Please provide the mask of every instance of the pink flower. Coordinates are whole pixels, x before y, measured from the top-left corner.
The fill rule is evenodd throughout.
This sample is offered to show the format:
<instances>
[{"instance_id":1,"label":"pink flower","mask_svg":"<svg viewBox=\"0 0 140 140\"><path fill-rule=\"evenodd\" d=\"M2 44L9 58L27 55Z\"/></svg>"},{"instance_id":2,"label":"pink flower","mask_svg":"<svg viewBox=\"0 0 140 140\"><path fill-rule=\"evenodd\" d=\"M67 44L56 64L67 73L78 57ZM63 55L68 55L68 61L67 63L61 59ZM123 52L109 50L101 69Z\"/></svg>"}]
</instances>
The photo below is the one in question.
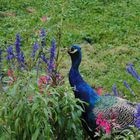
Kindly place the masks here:
<instances>
[{"instance_id":1,"label":"pink flower","mask_svg":"<svg viewBox=\"0 0 140 140\"><path fill-rule=\"evenodd\" d=\"M100 124L98 124L102 127L105 127L106 125L106 120L101 120Z\"/></svg>"},{"instance_id":2,"label":"pink flower","mask_svg":"<svg viewBox=\"0 0 140 140\"><path fill-rule=\"evenodd\" d=\"M41 19L42 22L46 22L47 21L47 17L45 16L44 15Z\"/></svg>"},{"instance_id":3,"label":"pink flower","mask_svg":"<svg viewBox=\"0 0 140 140\"><path fill-rule=\"evenodd\" d=\"M109 121L104 118L103 117L103 113L101 113L103 112L99 113L97 118L96 121L97 126L98 125L97 129L98 131L100 127L102 129L105 130L106 134L110 134L111 130L111 126L109 122Z\"/></svg>"},{"instance_id":4,"label":"pink flower","mask_svg":"<svg viewBox=\"0 0 140 140\"><path fill-rule=\"evenodd\" d=\"M96 120L96 124L99 125L102 119L103 115L102 111L100 114L99 112L97 119Z\"/></svg>"},{"instance_id":5,"label":"pink flower","mask_svg":"<svg viewBox=\"0 0 140 140\"><path fill-rule=\"evenodd\" d=\"M103 117L103 112L100 112L98 115L98 119L102 119Z\"/></svg>"},{"instance_id":6,"label":"pink flower","mask_svg":"<svg viewBox=\"0 0 140 140\"><path fill-rule=\"evenodd\" d=\"M13 71L9 69L8 72L8 77L14 77L14 72Z\"/></svg>"},{"instance_id":7,"label":"pink flower","mask_svg":"<svg viewBox=\"0 0 140 140\"><path fill-rule=\"evenodd\" d=\"M11 70L8 70L8 77L11 77Z\"/></svg>"},{"instance_id":8,"label":"pink flower","mask_svg":"<svg viewBox=\"0 0 140 140\"><path fill-rule=\"evenodd\" d=\"M13 71L9 69L7 73L10 80L8 81L9 85L11 85L15 82L13 81L16 81L16 77L14 76L14 72Z\"/></svg>"},{"instance_id":9,"label":"pink flower","mask_svg":"<svg viewBox=\"0 0 140 140\"><path fill-rule=\"evenodd\" d=\"M105 128L106 134L110 134L111 130L111 127L109 122L106 122L106 124Z\"/></svg>"},{"instance_id":10,"label":"pink flower","mask_svg":"<svg viewBox=\"0 0 140 140\"><path fill-rule=\"evenodd\" d=\"M40 91L40 93L43 93L44 86L50 81L50 77L48 76L40 76L40 77L38 81L38 87Z\"/></svg>"},{"instance_id":11,"label":"pink flower","mask_svg":"<svg viewBox=\"0 0 140 140\"><path fill-rule=\"evenodd\" d=\"M98 95L100 95L101 97L102 93L102 87L98 87L97 90Z\"/></svg>"}]
</instances>

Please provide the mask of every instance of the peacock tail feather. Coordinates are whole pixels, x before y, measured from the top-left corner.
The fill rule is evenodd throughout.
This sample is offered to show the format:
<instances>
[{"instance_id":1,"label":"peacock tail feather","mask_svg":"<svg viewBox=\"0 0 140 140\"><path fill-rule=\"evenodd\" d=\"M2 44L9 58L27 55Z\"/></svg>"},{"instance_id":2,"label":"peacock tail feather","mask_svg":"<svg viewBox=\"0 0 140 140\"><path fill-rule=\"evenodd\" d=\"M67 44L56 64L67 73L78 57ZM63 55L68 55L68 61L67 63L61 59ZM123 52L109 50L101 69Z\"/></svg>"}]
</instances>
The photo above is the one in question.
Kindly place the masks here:
<instances>
[{"instance_id":1,"label":"peacock tail feather","mask_svg":"<svg viewBox=\"0 0 140 140\"><path fill-rule=\"evenodd\" d=\"M121 129L123 129L129 126L129 125L133 125L135 124L134 121L134 114L136 111L136 104L134 103L128 102L127 100L114 96L102 96L96 103L94 107L93 112L95 115L97 117L99 113L103 113L105 118L108 119L110 119L111 116L114 116L115 122L116 122L118 126L119 125Z\"/></svg>"}]
</instances>

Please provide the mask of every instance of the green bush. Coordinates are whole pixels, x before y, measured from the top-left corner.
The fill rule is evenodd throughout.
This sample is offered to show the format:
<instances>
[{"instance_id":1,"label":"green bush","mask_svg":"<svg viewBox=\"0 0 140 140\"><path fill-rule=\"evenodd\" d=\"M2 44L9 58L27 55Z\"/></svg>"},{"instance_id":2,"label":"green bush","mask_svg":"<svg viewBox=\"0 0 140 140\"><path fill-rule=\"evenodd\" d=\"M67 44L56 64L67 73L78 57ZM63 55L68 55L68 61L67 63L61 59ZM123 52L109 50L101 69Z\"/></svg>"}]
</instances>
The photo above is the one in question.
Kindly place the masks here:
<instances>
[{"instance_id":1,"label":"green bush","mask_svg":"<svg viewBox=\"0 0 140 140\"><path fill-rule=\"evenodd\" d=\"M66 85L60 86L56 88L51 88L47 87L47 93L41 94L33 89L37 88L35 87L30 83L26 83L27 81L22 79L23 80L19 80L9 89L8 93L4 93L3 97L5 102L0 109L1 109L0 113L1 127L1 138L5 139L20 140L20 139L27 140L43 140L47 139L47 140L51 139L56 140L54 139L66 140L64 139L70 140L74 138L75 139L83 139L83 133L80 120L80 119L82 108L76 103L80 101L74 98L74 97ZM31 86L32 88L32 93L31 90Z\"/></svg>"}]
</instances>

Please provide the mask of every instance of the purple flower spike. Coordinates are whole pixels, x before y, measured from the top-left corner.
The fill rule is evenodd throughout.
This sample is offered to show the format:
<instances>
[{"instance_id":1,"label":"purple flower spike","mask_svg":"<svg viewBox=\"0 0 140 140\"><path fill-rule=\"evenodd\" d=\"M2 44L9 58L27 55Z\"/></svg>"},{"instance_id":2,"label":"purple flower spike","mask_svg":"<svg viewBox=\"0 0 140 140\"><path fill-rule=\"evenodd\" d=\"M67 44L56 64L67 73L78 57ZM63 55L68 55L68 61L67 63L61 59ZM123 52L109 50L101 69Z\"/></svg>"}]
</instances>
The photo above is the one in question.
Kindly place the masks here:
<instances>
[{"instance_id":1,"label":"purple flower spike","mask_svg":"<svg viewBox=\"0 0 140 140\"><path fill-rule=\"evenodd\" d=\"M25 59L24 55L23 50L20 55L20 60L23 65L25 61Z\"/></svg>"},{"instance_id":2,"label":"purple flower spike","mask_svg":"<svg viewBox=\"0 0 140 140\"><path fill-rule=\"evenodd\" d=\"M48 60L43 53L40 57L48 66Z\"/></svg>"},{"instance_id":3,"label":"purple flower spike","mask_svg":"<svg viewBox=\"0 0 140 140\"><path fill-rule=\"evenodd\" d=\"M50 59L48 69L49 73L51 73L54 68L54 64L56 55L56 44L54 38L52 41L52 46L50 50Z\"/></svg>"},{"instance_id":4,"label":"purple flower spike","mask_svg":"<svg viewBox=\"0 0 140 140\"><path fill-rule=\"evenodd\" d=\"M20 66L23 67L25 66L25 59L23 51L22 51L18 56L17 58Z\"/></svg>"},{"instance_id":5,"label":"purple flower spike","mask_svg":"<svg viewBox=\"0 0 140 140\"><path fill-rule=\"evenodd\" d=\"M37 42L33 45L33 49L31 57L32 56L34 58L36 53L39 48L39 46Z\"/></svg>"},{"instance_id":6,"label":"purple flower spike","mask_svg":"<svg viewBox=\"0 0 140 140\"><path fill-rule=\"evenodd\" d=\"M46 32L44 28L41 30L41 37L45 37L46 36Z\"/></svg>"},{"instance_id":7,"label":"purple flower spike","mask_svg":"<svg viewBox=\"0 0 140 140\"><path fill-rule=\"evenodd\" d=\"M15 44L16 48L16 57L20 67L24 67L25 60L24 55L23 51L22 53L20 48L21 46L21 39L19 34L16 34L16 40Z\"/></svg>"},{"instance_id":8,"label":"purple flower spike","mask_svg":"<svg viewBox=\"0 0 140 140\"><path fill-rule=\"evenodd\" d=\"M140 77L135 69L134 70L133 64L128 64L128 66L126 68L127 72L133 76L139 83L140 81Z\"/></svg>"},{"instance_id":9,"label":"purple flower spike","mask_svg":"<svg viewBox=\"0 0 140 140\"><path fill-rule=\"evenodd\" d=\"M46 46L46 37L45 39L46 35L46 30L43 28L41 31L41 36L42 42L41 40L42 47Z\"/></svg>"},{"instance_id":10,"label":"purple flower spike","mask_svg":"<svg viewBox=\"0 0 140 140\"><path fill-rule=\"evenodd\" d=\"M20 44L21 40L20 35L18 34L16 34L16 42L15 42L17 57L20 53L20 49L21 43Z\"/></svg>"},{"instance_id":11,"label":"purple flower spike","mask_svg":"<svg viewBox=\"0 0 140 140\"><path fill-rule=\"evenodd\" d=\"M131 66L133 67L135 65L133 63L129 63L126 65Z\"/></svg>"},{"instance_id":12,"label":"purple flower spike","mask_svg":"<svg viewBox=\"0 0 140 140\"><path fill-rule=\"evenodd\" d=\"M126 81L124 81L124 83L125 87L129 90L131 94L135 96L135 93L134 92L130 87Z\"/></svg>"},{"instance_id":13,"label":"purple flower spike","mask_svg":"<svg viewBox=\"0 0 140 140\"><path fill-rule=\"evenodd\" d=\"M9 60L13 59L15 57L13 51L13 46L9 46L7 49L7 51L8 55L7 55L6 59Z\"/></svg>"},{"instance_id":14,"label":"purple flower spike","mask_svg":"<svg viewBox=\"0 0 140 140\"><path fill-rule=\"evenodd\" d=\"M113 91L115 96L118 96L119 95L117 91L116 84L114 84L112 88L112 92Z\"/></svg>"},{"instance_id":15,"label":"purple flower spike","mask_svg":"<svg viewBox=\"0 0 140 140\"><path fill-rule=\"evenodd\" d=\"M135 114L134 115L135 119L135 123L136 127L140 129L140 104L137 105L137 110Z\"/></svg>"},{"instance_id":16,"label":"purple flower spike","mask_svg":"<svg viewBox=\"0 0 140 140\"><path fill-rule=\"evenodd\" d=\"M21 53L20 47L21 45L21 39L19 34L16 34L16 40L15 44L16 48L16 54L17 52L16 56L18 63L21 64L22 62L21 63L23 53L22 55Z\"/></svg>"}]
</instances>

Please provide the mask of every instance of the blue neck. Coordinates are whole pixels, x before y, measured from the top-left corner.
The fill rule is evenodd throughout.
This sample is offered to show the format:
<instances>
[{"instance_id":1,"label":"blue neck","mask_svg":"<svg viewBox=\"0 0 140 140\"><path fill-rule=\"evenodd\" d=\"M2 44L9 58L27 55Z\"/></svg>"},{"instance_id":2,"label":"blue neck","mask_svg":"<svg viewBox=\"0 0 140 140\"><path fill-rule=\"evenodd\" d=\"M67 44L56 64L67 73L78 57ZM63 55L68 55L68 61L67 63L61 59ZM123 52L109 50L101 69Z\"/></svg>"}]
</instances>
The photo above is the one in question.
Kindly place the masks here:
<instances>
[{"instance_id":1,"label":"blue neck","mask_svg":"<svg viewBox=\"0 0 140 140\"><path fill-rule=\"evenodd\" d=\"M69 74L69 78L70 84L74 89L76 85L81 83L84 82L84 81L80 74L78 69L77 68L71 67Z\"/></svg>"},{"instance_id":2,"label":"blue neck","mask_svg":"<svg viewBox=\"0 0 140 140\"><path fill-rule=\"evenodd\" d=\"M79 72L79 67L81 60L81 54L80 57L77 58L77 56L75 61L75 58L72 58L72 66L69 73L69 78L70 84L74 89L74 91L75 97L80 99L88 103L89 103L89 107L92 108L93 108L95 103L99 98L98 94L84 81ZM86 93L85 91L86 89Z\"/></svg>"},{"instance_id":3,"label":"blue neck","mask_svg":"<svg viewBox=\"0 0 140 140\"><path fill-rule=\"evenodd\" d=\"M71 57L72 61L72 66L69 73L69 80L72 87L77 86L75 85L82 83L80 82L84 82L84 81L79 72L79 66L81 62L81 57L82 57L81 53L76 56Z\"/></svg>"},{"instance_id":4,"label":"blue neck","mask_svg":"<svg viewBox=\"0 0 140 140\"><path fill-rule=\"evenodd\" d=\"M71 70L72 68L78 71L80 63L81 63L81 59L82 57L81 53L78 53L78 54L72 57L71 56L72 61L72 65Z\"/></svg>"}]
</instances>

